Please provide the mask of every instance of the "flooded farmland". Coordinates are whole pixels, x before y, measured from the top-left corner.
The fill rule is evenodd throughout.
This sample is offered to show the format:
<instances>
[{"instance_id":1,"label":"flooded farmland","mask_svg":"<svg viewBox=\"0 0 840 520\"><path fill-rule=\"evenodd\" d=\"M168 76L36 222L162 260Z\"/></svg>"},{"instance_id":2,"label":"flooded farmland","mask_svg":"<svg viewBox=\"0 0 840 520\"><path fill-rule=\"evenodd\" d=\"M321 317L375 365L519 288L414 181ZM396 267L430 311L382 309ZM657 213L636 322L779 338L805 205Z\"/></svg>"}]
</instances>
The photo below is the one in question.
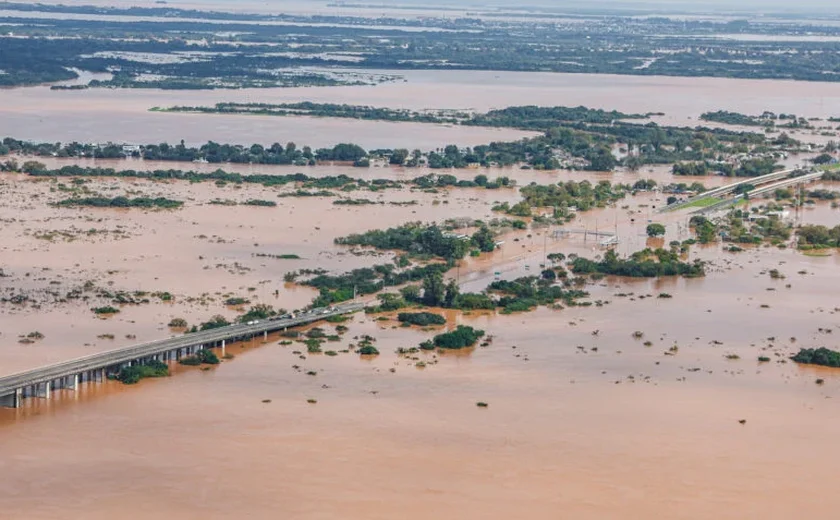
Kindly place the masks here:
<instances>
[{"instance_id":1,"label":"flooded farmland","mask_svg":"<svg viewBox=\"0 0 840 520\"><path fill-rule=\"evenodd\" d=\"M397 353L442 331L401 327L394 316L354 315L334 349L340 352L366 334L376 339L379 356L310 354L276 334L227 347L236 356L209 370L174 365L172 376L129 386L109 381L56 392L52 399L25 399L22 409L0 409L0 505L5 519L24 520L55 518L298 518L302 519L569 518L790 519L794 514L828 519L839 504L832 483L838 457L832 449L840 427L833 405L840 389L840 372L799 366L787 359L801 347L836 346L840 255L808 256L790 247L748 246L736 254L716 244L693 246L689 255L709 262L706 277L645 280L605 277L587 284L591 305L509 314L446 311L449 329L462 323L487 331L492 343L458 352ZM0 257L2 298L24 293L29 302L0 304L0 375L181 333L166 326L175 317L196 324L218 314L237 316L223 301L232 295L290 310L308 305L317 291L284 281L285 273L305 268L341 272L393 261L394 255L338 246L334 238L414 221L441 222L447 218L492 219L494 204L521 200L518 188L399 189L351 194L375 204L336 206L334 197L280 197L292 187L95 178L82 185L92 193L170 198L185 202L181 209L165 210L58 207L71 181L2 173L0 177ZM635 112L662 110L666 122L692 125L703 110L782 111L824 117L840 113L840 92L832 85L785 82L499 73L411 72L406 83L351 87L219 92L1 90L2 134L37 140L83 141L294 142L316 146L351 140L367 146L437 147L452 142L467 145L520 137L520 131L297 118L148 113L152 106L240 101L322 101L416 108L491 108L521 104L582 105ZM450 272L466 291L480 291L494 280L537 274L549 253L603 256L599 241L579 232L559 237L557 225L503 233L501 247ZM578 213L566 230L614 232L621 255L690 238L687 213L656 214L667 195L643 191L606 208ZM264 173L408 180L431 170L381 166L363 170L340 164L306 167L37 158L51 167L72 164L141 169L172 168ZM459 178L508 175L520 184L588 180L724 183L721 177L673 177L666 165L616 173L498 169L452 171ZM96 301L55 298L87 283L100 290L172 294L172 300L121 306L120 313L103 320L90 311ZM792 214L796 222L835 226L840 211L826 201ZM666 225L665 238L648 239L644 228L651 219ZM252 199L277 201L273 208L243 205ZM19 342L35 330L44 338ZM258 255L297 255L286 260ZM835 182L816 187L836 191Z\"/></svg>"}]
</instances>

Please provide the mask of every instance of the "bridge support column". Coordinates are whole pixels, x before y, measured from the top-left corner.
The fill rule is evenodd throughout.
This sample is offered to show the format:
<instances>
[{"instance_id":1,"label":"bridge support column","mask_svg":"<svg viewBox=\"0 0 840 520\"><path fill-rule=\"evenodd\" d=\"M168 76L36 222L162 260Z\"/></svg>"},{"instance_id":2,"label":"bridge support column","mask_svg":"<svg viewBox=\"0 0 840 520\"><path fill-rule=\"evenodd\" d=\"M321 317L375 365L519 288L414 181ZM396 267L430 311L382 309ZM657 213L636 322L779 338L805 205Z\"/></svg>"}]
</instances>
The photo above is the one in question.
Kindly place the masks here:
<instances>
[{"instance_id":1,"label":"bridge support column","mask_svg":"<svg viewBox=\"0 0 840 520\"><path fill-rule=\"evenodd\" d=\"M75 391L78 390L79 382L79 376L80 375L76 374L72 376L69 376L70 380L70 388Z\"/></svg>"},{"instance_id":2,"label":"bridge support column","mask_svg":"<svg viewBox=\"0 0 840 520\"><path fill-rule=\"evenodd\" d=\"M267 341L268 331L266 331L268 330L264 331L264 341Z\"/></svg>"},{"instance_id":3,"label":"bridge support column","mask_svg":"<svg viewBox=\"0 0 840 520\"><path fill-rule=\"evenodd\" d=\"M48 382L35 385L35 396L42 397L46 399L51 399L52 382L48 381ZM44 389L43 394L41 392L41 386L42 384Z\"/></svg>"},{"instance_id":4,"label":"bridge support column","mask_svg":"<svg viewBox=\"0 0 840 520\"><path fill-rule=\"evenodd\" d=\"M225 340L222 340L221 343L221 349L222 357L224 357L226 352L226 344Z\"/></svg>"},{"instance_id":5,"label":"bridge support column","mask_svg":"<svg viewBox=\"0 0 840 520\"><path fill-rule=\"evenodd\" d=\"M22 389L17 389L11 394L0 397L0 406L4 407L15 408L19 408L21 405L22 393Z\"/></svg>"}]
</instances>

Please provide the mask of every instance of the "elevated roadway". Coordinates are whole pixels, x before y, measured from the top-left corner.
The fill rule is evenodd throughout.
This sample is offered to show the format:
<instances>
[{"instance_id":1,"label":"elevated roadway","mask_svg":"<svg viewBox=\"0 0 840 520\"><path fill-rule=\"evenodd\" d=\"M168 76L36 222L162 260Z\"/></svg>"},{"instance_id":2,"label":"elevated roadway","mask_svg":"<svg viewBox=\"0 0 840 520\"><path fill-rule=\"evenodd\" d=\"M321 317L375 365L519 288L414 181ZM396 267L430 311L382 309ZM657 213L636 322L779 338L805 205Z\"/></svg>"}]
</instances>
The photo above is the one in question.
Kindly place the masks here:
<instances>
[{"instance_id":1,"label":"elevated roadway","mask_svg":"<svg viewBox=\"0 0 840 520\"><path fill-rule=\"evenodd\" d=\"M333 317L356 312L365 308L365 303L350 303L324 309L317 309L291 317L274 318L227 326L112 350L53 364L6 376L0 377L0 406L19 407L22 398L32 396L50 397L52 389L67 388L75 390L80 383L91 381L99 381L127 366L146 363L152 360L163 361L177 360L205 348L224 347L227 342L247 339L293 327L305 325Z\"/></svg>"}]
</instances>

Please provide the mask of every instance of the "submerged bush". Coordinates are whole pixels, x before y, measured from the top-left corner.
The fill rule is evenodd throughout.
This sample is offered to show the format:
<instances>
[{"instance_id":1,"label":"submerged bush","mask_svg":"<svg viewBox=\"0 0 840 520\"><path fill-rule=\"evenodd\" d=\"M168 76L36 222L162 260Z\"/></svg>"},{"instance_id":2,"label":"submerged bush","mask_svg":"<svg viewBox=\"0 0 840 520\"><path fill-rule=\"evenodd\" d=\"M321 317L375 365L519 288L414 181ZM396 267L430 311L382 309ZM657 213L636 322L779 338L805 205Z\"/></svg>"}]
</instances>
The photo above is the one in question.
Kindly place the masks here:
<instances>
[{"instance_id":1,"label":"submerged bush","mask_svg":"<svg viewBox=\"0 0 840 520\"><path fill-rule=\"evenodd\" d=\"M811 364L830 367L840 367L840 352L835 351L822 347L815 349L802 349L794 356L790 359L798 363Z\"/></svg>"},{"instance_id":2,"label":"submerged bush","mask_svg":"<svg viewBox=\"0 0 840 520\"><path fill-rule=\"evenodd\" d=\"M454 331L441 334L436 336L429 342L425 342L420 347L427 351L430 343L435 347L446 349L451 349L455 350L472 346L485 334L483 330L478 330L468 326L459 325Z\"/></svg>"},{"instance_id":3,"label":"submerged bush","mask_svg":"<svg viewBox=\"0 0 840 520\"><path fill-rule=\"evenodd\" d=\"M427 312L418 312L416 313L400 313L398 316L398 321L418 326L443 325L446 323L446 319L442 316L438 314Z\"/></svg>"},{"instance_id":4,"label":"submerged bush","mask_svg":"<svg viewBox=\"0 0 840 520\"><path fill-rule=\"evenodd\" d=\"M142 365L139 364L122 368L115 378L125 384L135 384L144 378L157 377L165 377L169 375L169 370L167 365L162 362L154 360Z\"/></svg>"}]
</instances>

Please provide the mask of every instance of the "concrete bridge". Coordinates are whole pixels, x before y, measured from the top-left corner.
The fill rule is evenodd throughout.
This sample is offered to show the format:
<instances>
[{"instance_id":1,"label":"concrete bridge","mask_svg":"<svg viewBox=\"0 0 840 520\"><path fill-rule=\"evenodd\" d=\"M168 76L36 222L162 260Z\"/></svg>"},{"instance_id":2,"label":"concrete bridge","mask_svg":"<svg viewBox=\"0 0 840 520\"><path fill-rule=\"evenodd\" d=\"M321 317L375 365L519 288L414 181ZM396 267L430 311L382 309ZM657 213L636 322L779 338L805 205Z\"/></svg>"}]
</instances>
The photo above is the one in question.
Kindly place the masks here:
<instances>
[{"instance_id":1,"label":"concrete bridge","mask_svg":"<svg viewBox=\"0 0 840 520\"><path fill-rule=\"evenodd\" d=\"M778 181L800 173L808 173L808 170L796 169L789 169L754 177L749 177L715 188L706 191L691 197L684 201L661 207L656 211L660 213L673 211L681 209L703 199L718 198L733 193L739 186L750 185L757 187L766 184Z\"/></svg>"},{"instance_id":2,"label":"concrete bridge","mask_svg":"<svg viewBox=\"0 0 840 520\"><path fill-rule=\"evenodd\" d=\"M786 188L793 185L802 184L819 181L822 177L824 172L816 172L793 178L787 178L779 181L764 185L749 192L748 195L750 199L763 195L771 193L778 189ZM722 200L712 205L696 209L691 213L702 215L712 213L726 209L737 204L746 198L742 193L731 198Z\"/></svg>"},{"instance_id":3,"label":"concrete bridge","mask_svg":"<svg viewBox=\"0 0 840 520\"><path fill-rule=\"evenodd\" d=\"M268 333L308 324L329 318L359 311L365 307L365 303L349 303L325 309L315 309L292 317L282 318L277 317L203 331L99 353L7 376L0 377L0 406L18 408L24 397L37 397L50 398L51 391L58 389L69 389L76 390L79 384L91 381L103 381L110 375L118 373L121 368L153 361L175 361L206 348L221 348L223 353L227 342L249 339L261 335L266 338Z\"/></svg>"}]
</instances>

